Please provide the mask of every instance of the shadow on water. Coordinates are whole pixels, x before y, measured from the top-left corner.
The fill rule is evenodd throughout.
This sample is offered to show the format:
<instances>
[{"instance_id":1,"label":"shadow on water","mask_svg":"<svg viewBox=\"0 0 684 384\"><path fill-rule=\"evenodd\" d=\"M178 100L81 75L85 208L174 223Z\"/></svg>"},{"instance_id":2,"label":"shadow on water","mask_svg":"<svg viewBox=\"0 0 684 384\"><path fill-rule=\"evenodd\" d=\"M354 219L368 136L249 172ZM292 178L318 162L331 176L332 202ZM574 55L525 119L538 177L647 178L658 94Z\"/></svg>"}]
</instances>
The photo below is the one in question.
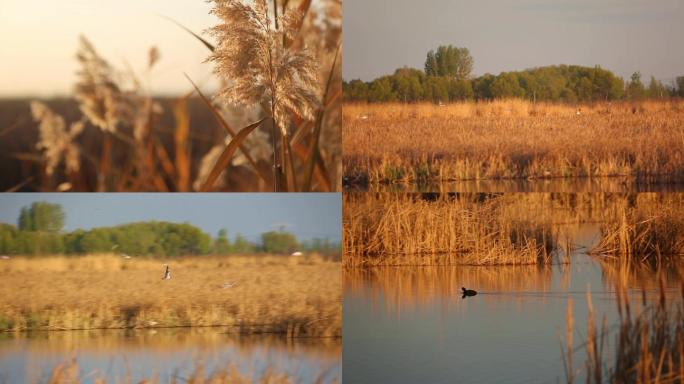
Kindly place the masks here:
<instances>
[{"instance_id":1,"label":"shadow on water","mask_svg":"<svg viewBox=\"0 0 684 384\"><path fill-rule=\"evenodd\" d=\"M207 375L216 370L234 366L243 374L259 377L268 370L286 374L303 382L310 382L322 375L325 382L333 382L341 376L341 340L334 338L313 338L289 339L277 336L237 336L229 335L216 328L157 328L159 329L122 330L62 331L0 334L0 382L47 382L54 367L72 357L77 358L83 383L93 382L98 377L103 377L109 382L116 382L129 378L131 382L138 382L142 379L157 377L160 382L168 382L175 377L187 377L201 362Z\"/></svg>"},{"instance_id":2,"label":"shadow on water","mask_svg":"<svg viewBox=\"0 0 684 384\"><path fill-rule=\"evenodd\" d=\"M595 224L584 224L572 230L571 244L580 244L571 251L570 263L540 266L385 267L368 269L350 269L345 271L343 317L344 382L365 383L383 382L404 383L422 382L517 383L546 383L564 380L559 337L565 329L568 300L572 298L575 321L575 340L584 340L587 334L588 301L586 293L591 292L594 309L599 319L605 314L609 325L617 321L616 290L617 278L624 279L626 275L585 254L597 241L599 226ZM642 301L642 296L655 299L658 295L658 279L654 271L644 267L630 271L627 277L628 296L636 303ZM671 269L661 275L665 277L666 293L672 297L679 297L682 269ZM463 298L463 286L477 291L477 295ZM575 382L583 382L585 372L580 372Z\"/></svg>"}]
</instances>

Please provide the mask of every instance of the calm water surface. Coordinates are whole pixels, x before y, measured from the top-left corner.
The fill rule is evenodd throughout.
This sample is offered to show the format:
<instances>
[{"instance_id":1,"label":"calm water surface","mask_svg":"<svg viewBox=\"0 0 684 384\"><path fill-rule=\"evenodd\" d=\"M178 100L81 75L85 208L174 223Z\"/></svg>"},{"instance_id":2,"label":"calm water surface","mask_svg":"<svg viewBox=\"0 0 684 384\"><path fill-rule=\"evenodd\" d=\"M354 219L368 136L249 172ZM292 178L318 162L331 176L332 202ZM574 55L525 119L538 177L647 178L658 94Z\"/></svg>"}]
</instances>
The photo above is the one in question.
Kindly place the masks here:
<instances>
[{"instance_id":1,"label":"calm water surface","mask_svg":"<svg viewBox=\"0 0 684 384\"><path fill-rule=\"evenodd\" d=\"M20 383L47 382L52 368L74 356L78 360L82 383L91 383L98 377L104 377L109 382L120 382L129 376L133 382L156 377L162 382L168 382L175 376L180 383L187 378L200 361L204 364L206 374L234 365L241 373L257 378L268 368L277 373L283 373L304 383L313 382L320 377L326 382L338 382L341 375L341 341L337 339L304 339L288 340L276 337L239 337L227 335L216 328L178 329L37 332L29 334L0 334L0 383Z\"/></svg>"},{"instance_id":2,"label":"calm water surface","mask_svg":"<svg viewBox=\"0 0 684 384\"><path fill-rule=\"evenodd\" d=\"M575 321L574 344L577 348L587 335L588 290L599 321L605 315L610 326L617 321L617 312L613 272L586 255L586 248L579 248L572 253L571 264L546 267L528 266L468 267L405 267L347 271L345 275L344 300L343 383L552 383L565 381L561 356L560 334L565 339L566 312L571 298ZM648 272L634 274L629 283L631 299L640 303L643 291L649 299L657 295L657 281ZM598 225L584 225L574 232L572 243L590 248L598 236ZM586 351L579 347L574 355L575 367L584 365ZM677 297L679 283L673 277L666 282L668 292ZM477 296L461 299L461 286L480 291ZM582 370L576 382L585 382Z\"/></svg>"}]
</instances>

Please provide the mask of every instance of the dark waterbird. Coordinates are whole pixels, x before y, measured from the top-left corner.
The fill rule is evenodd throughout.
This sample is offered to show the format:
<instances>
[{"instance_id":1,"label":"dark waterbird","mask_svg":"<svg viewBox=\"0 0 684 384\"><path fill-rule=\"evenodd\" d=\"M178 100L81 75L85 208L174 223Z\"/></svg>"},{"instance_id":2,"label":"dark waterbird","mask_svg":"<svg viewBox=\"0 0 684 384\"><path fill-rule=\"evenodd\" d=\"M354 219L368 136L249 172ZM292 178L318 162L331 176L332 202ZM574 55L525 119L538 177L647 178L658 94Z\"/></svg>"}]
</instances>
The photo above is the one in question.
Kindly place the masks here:
<instances>
[{"instance_id":1,"label":"dark waterbird","mask_svg":"<svg viewBox=\"0 0 684 384\"><path fill-rule=\"evenodd\" d=\"M468 296L473 296L477 295L477 291L473 290L466 289L465 287L462 287L462 291L463 295L462 298L464 298Z\"/></svg>"}]
</instances>

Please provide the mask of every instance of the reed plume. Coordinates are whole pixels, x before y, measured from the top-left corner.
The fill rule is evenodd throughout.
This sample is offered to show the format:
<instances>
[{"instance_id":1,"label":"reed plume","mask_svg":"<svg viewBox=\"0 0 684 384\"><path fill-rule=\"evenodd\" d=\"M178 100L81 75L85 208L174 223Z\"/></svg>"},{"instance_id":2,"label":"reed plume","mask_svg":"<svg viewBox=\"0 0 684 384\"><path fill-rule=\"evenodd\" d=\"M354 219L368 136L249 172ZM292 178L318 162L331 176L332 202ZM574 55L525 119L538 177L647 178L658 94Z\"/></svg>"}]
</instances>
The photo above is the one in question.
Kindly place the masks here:
<instances>
[{"instance_id":1,"label":"reed plume","mask_svg":"<svg viewBox=\"0 0 684 384\"><path fill-rule=\"evenodd\" d=\"M77 72L78 80L75 89L75 96L80 104L80 109L90 122L105 132L116 132L118 123L129 119L131 112L128 99L117 83L115 71L106 60L101 57L87 38L80 36L80 44L77 54L77 59L82 68Z\"/></svg>"},{"instance_id":2,"label":"reed plume","mask_svg":"<svg viewBox=\"0 0 684 384\"><path fill-rule=\"evenodd\" d=\"M75 138L84 130L84 121L79 121L71 124L68 130L63 117L53 111L46 105L38 101L32 101L30 105L33 118L40 123L39 129L40 135L39 141L36 145L37 149L43 150L43 155L46 161L46 173L51 176L63 157L67 172L78 172L80 168L80 151L78 146L74 142Z\"/></svg>"},{"instance_id":3,"label":"reed plume","mask_svg":"<svg viewBox=\"0 0 684 384\"><path fill-rule=\"evenodd\" d=\"M214 7L211 12L223 21L209 30L219 42L208 59L215 64L214 72L218 77L230 81L219 92L218 96L228 103L247 105L266 105L273 122L272 143L274 171L274 190L288 189L295 180L288 182L287 173L288 156L291 169L291 152L289 148L288 128L293 118L312 120L318 105L318 66L314 53L305 46L294 48L290 43L298 36L304 15L298 10L286 10L279 16L275 4L273 20L269 15L269 9L267 0L257 0L252 4L247 4L240 0L214 0ZM280 139L280 157L277 156L277 139L278 135Z\"/></svg>"},{"instance_id":4,"label":"reed plume","mask_svg":"<svg viewBox=\"0 0 684 384\"><path fill-rule=\"evenodd\" d=\"M215 5L211 12L223 21L209 30L219 42L208 60L215 64L215 74L222 78L229 80L219 93L219 97L230 103L249 105L259 104L264 102L268 104L282 134L287 135L287 123L293 114L310 120L318 101L318 66L315 58L311 51L305 47L295 50L285 45L286 40L295 38L302 18L301 11L291 10L272 21L268 11L268 4L266 0L256 0L252 6L240 0L214 0Z\"/></svg>"}]
</instances>

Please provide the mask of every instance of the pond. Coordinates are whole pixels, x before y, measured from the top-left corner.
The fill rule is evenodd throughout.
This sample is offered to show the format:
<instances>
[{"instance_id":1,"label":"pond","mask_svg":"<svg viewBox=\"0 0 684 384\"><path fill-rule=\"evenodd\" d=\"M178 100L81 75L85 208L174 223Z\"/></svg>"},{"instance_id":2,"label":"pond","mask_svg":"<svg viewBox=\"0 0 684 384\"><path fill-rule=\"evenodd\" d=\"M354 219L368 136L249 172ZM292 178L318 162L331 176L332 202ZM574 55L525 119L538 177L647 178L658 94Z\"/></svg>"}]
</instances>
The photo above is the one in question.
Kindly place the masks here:
<instances>
[{"instance_id":1,"label":"pond","mask_svg":"<svg viewBox=\"0 0 684 384\"><path fill-rule=\"evenodd\" d=\"M585 253L598 241L599 224L583 224L567 231L574 248L568 263L542 267L524 266L389 267L346 270L344 283L343 332L343 383L544 383L565 381L560 339L564 340L568 302L572 303L574 322L575 367L580 369L576 382L585 382L584 364L587 351L580 347L587 334L588 291L599 322L605 314L610 330L618 318L615 285L616 273ZM630 299L641 302L643 293L650 298L658 296L658 283L653 274L636 272L628 284ZM665 284L669 296L678 297L680 282L670 274ZM478 290L477 296L462 298L461 287Z\"/></svg>"},{"instance_id":2,"label":"pond","mask_svg":"<svg viewBox=\"0 0 684 384\"><path fill-rule=\"evenodd\" d=\"M64 331L0 334L0 383L22 383L47 382L54 367L75 357L78 363L82 383L93 383L99 376L110 382L138 382L143 378L157 378L162 384L174 379L182 383L200 364L204 365L206 377L218 370L234 367L243 375L257 379L269 370L273 373L290 377L293 381L308 383L319 379L325 383L338 382L341 375L341 340L337 338L286 339L274 336L255 336L241 337L227 334L221 328L157 328L159 329L80 331Z\"/></svg>"}]
</instances>

